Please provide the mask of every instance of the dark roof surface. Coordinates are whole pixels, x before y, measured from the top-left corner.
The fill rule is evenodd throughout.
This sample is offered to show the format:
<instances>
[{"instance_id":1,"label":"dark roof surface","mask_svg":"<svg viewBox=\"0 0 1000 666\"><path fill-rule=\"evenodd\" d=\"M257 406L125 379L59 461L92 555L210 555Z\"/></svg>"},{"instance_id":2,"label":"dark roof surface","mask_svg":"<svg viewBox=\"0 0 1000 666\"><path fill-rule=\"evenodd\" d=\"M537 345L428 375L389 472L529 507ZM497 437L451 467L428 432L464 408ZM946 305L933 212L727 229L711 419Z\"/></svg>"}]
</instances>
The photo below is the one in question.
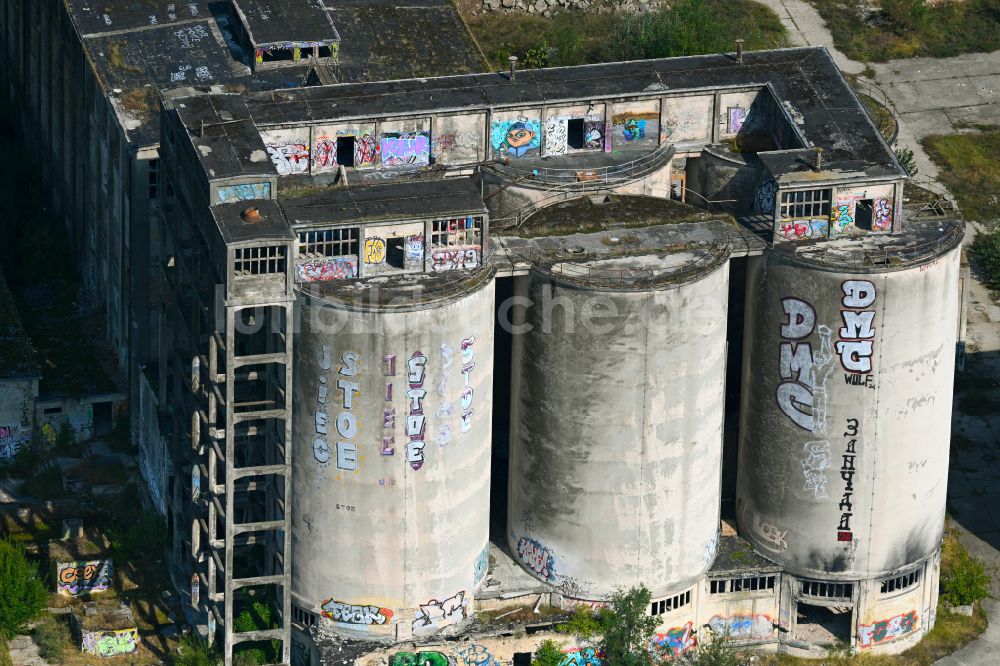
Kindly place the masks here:
<instances>
[{"instance_id":1,"label":"dark roof surface","mask_svg":"<svg viewBox=\"0 0 1000 666\"><path fill-rule=\"evenodd\" d=\"M279 198L279 202L290 224L295 225L321 224L325 225L357 222L360 218L369 221L444 218L474 214L485 214L487 210L478 189L469 178L449 178L440 180L341 188L329 188L321 193L291 198Z\"/></svg>"},{"instance_id":2,"label":"dark roof surface","mask_svg":"<svg viewBox=\"0 0 1000 666\"><path fill-rule=\"evenodd\" d=\"M2 272L0 272L0 379L29 378L40 378L40 372L35 352L22 324L13 296L8 287Z\"/></svg>"},{"instance_id":3,"label":"dark roof surface","mask_svg":"<svg viewBox=\"0 0 1000 666\"><path fill-rule=\"evenodd\" d=\"M220 95L196 95L173 100L172 105L183 123L189 130L188 135L198 155L208 178L225 178L252 175L273 176L276 172L258 131L250 118L243 96L236 94Z\"/></svg>"},{"instance_id":4,"label":"dark roof surface","mask_svg":"<svg viewBox=\"0 0 1000 666\"><path fill-rule=\"evenodd\" d=\"M328 44L339 40L338 33L329 17L321 6L313 0L233 0L233 4L236 8L255 46L286 44Z\"/></svg>"},{"instance_id":5,"label":"dark roof surface","mask_svg":"<svg viewBox=\"0 0 1000 666\"><path fill-rule=\"evenodd\" d=\"M711 576L735 573L750 573L762 571L779 571L780 567L754 550L748 541L739 536L720 536L716 557L708 573Z\"/></svg>"},{"instance_id":6,"label":"dark roof surface","mask_svg":"<svg viewBox=\"0 0 1000 666\"><path fill-rule=\"evenodd\" d=\"M339 68L341 80L347 82L375 81L464 74L485 71L488 66L455 7L444 0L397 2L389 0L351 0L335 3L330 0L330 16L344 38L340 45Z\"/></svg>"},{"instance_id":7,"label":"dark roof surface","mask_svg":"<svg viewBox=\"0 0 1000 666\"><path fill-rule=\"evenodd\" d=\"M84 36L115 31L127 31L154 26L177 24L181 22L211 17L210 0L64 0L71 13L80 32Z\"/></svg>"},{"instance_id":8,"label":"dark roof surface","mask_svg":"<svg viewBox=\"0 0 1000 666\"><path fill-rule=\"evenodd\" d=\"M355 118L383 117L388 113L399 115L549 104L561 101L612 98L652 92L691 92L701 90L771 87L780 103L789 105L808 143L825 147L824 164L827 170L848 169L855 172L860 164L868 177L905 177L904 173L824 47L807 47L745 53L742 65L729 55L698 56L521 71L512 83L505 74L480 74L389 82L344 84L248 95L247 102L257 126L316 123Z\"/></svg>"},{"instance_id":9,"label":"dark roof surface","mask_svg":"<svg viewBox=\"0 0 1000 666\"><path fill-rule=\"evenodd\" d=\"M286 240L294 237L276 201L272 200L256 200L251 202L243 201L217 205L211 208L213 216L220 230L223 240L227 243L236 243L269 239ZM242 215L244 211L255 206L260 214L260 221L252 224L245 222Z\"/></svg>"}]
</instances>

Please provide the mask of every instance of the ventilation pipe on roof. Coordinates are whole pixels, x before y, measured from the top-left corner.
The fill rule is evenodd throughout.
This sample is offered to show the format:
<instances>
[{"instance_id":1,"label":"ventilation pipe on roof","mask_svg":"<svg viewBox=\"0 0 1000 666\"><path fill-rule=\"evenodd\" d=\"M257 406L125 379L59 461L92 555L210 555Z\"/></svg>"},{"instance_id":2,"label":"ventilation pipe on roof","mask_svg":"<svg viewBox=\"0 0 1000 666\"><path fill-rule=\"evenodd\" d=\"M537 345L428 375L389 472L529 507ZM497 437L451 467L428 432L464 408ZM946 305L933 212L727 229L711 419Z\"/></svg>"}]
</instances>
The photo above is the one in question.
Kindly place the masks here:
<instances>
[{"instance_id":1,"label":"ventilation pipe on roof","mask_svg":"<svg viewBox=\"0 0 1000 666\"><path fill-rule=\"evenodd\" d=\"M511 82L514 82L516 73L518 59L516 55L512 55L508 57L510 65L509 72L509 77Z\"/></svg>"},{"instance_id":2,"label":"ventilation pipe on roof","mask_svg":"<svg viewBox=\"0 0 1000 666\"><path fill-rule=\"evenodd\" d=\"M736 57L738 62L742 65L744 58L743 60L744 39L736 39Z\"/></svg>"},{"instance_id":3,"label":"ventilation pipe on roof","mask_svg":"<svg viewBox=\"0 0 1000 666\"><path fill-rule=\"evenodd\" d=\"M247 207L241 214L244 224L258 224L261 220L261 216L258 207Z\"/></svg>"},{"instance_id":4,"label":"ventilation pipe on roof","mask_svg":"<svg viewBox=\"0 0 1000 666\"><path fill-rule=\"evenodd\" d=\"M823 148L819 147L815 147L815 164L814 164L816 171L821 171L822 167Z\"/></svg>"}]
</instances>

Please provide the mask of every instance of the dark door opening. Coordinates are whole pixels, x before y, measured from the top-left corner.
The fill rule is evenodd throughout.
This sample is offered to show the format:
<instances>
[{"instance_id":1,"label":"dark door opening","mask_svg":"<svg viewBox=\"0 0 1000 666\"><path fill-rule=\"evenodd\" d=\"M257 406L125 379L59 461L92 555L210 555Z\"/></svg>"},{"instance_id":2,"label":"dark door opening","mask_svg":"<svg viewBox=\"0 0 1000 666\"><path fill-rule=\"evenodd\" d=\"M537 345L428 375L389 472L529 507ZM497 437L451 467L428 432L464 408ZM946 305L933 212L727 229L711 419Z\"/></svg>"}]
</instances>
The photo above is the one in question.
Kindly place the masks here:
<instances>
[{"instance_id":1,"label":"dark door opening","mask_svg":"<svg viewBox=\"0 0 1000 666\"><path fill-rule=\"evenodd\" d=\"M849 644L851 639L853 610L851 606L835 607L820 606L797 602L795 638L816 645L827 645L839 643Z\"/></svg>"},{"instance_id":2,"label":"dark door opening","mask_svg":"<svg viewBox=\"0 0 1000 666\"><path fill-rule=\"evenodd\" d=\"M355 167L354 159L355 151L355 139L353 136L337 137L336 154L337 164L346 167Z\"/></svg>"},{"instance_id":3,"label":"dark door opening","mask_svg":"<svg viewBox=\"0 0 1000 666\"><path fill-rule=\"evenodd\" d=\"M113 430L112 408L112 404L109 400L102 402L97 402L92 404L93 414L93 437L103 437L108 435Z\"/></svg>"},{"instance_id":4,"label":"dark door opening","mask_svg":"<svg viewBox=\"0 0 1000 666\"><path fill-rule=\"evenodd\" d=\"M405 269L405 245L406 241L405 237L400 236L398 237L391 237L387 239L386 258L386 262L389 266L400 269Z\"/></svg>"},{"instance_id":5,"label":"dark door opening","mask_svg":"<svg viewBox=\"0 0 1000 666\"><path fill-rule=\"evenodd\" d=\"M574 118L566 121L567 127L567 146L572 149L583 149L585 146L585 131L583 118Z\"/></svg>"},{"instance_id":6,"label":"dark door opening","mask_svg":"<svg viewBox=\"0 0 1000 666\"><path fill-rule=\"evenodd\" d=\"M531 657L532 653L519 652L514 654L513 661L513 666L531 666Z\"/></svg>"},{"instance_id":7,"label":"dark door opening","mask_svg":"<svg viewBox=\"0 0 1000 666\"><path fill-rule=\"evenodd\" d=\"M862 199L857 202L855 209L855 228L871 232L873 219L873 200L869 199Z\"/></svg>"}]
</instances>

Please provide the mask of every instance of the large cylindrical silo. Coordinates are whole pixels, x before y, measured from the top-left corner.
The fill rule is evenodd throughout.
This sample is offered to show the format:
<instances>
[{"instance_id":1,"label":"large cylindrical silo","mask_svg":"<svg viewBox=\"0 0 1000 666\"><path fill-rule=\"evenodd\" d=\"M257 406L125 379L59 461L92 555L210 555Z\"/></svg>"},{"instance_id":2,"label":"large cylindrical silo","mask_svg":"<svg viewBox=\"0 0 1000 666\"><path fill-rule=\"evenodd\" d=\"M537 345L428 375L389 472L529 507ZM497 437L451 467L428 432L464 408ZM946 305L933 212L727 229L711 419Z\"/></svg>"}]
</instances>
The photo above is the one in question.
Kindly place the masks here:
<instances>
[{"instance_id":1,"label":"large cylindrical silo","mask_svg":"<svg viewBox=\"0 0 1000 666\"><path fill-rule=\"evenodd\" d=\"M778 245L751 263L748 274L737 501L739 529L755 546L797 576L842 580L875 578L899 570L933 554L941 542L946 498L958 297L960 224L947 223L917 228L900 235Z\"/></svg>"},{"instance_id":2,"label":"large cylindrical silo","mask_svg":"<svg viewBox=\"0 0 1000 666\"><path fill-rule=\"evenodd\" d=\"M645 584L655 597L691 586L709 568L715 556L719 522L729 246L708 244L657 255L594 259L587 261L540 262L522 281L520 292L532 302L514 332L508 527L509 548L527 571L556 587L571 600L606 600L616 588Z\"/></svg>"},{"instance_id":3,"label":"large cylindrical silo","mask_svg":"<svg viewBox=\"0 0 1000 666\"><path fill-rule=\"evenodd\" d=\"M300 321L296 344L294 421L292 586L294 604L325 618L322 623L340 633L387 637L431 634L471 616L471 601L486 572L489 514L494 298L492 273L484 271L398 279L390 286L371 283L364 287L311 286L300 295Z\"/></svg>"}]
</instances>

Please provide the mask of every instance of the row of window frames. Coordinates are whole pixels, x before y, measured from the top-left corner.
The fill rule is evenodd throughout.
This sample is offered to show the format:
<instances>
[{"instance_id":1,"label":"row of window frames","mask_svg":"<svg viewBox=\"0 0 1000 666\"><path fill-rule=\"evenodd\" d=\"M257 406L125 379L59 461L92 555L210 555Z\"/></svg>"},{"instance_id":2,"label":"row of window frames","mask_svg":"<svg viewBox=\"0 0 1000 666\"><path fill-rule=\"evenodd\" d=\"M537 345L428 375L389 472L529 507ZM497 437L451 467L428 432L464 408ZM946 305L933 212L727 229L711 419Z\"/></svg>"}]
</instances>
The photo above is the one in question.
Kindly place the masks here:
<instances>
[{"instance_id":1,"label":"row of window frames","mask_svg":"<svg viewBox=\"0 0 1000 666\"><path fill-rule=\"evenodd\" d=\"M718 594L753 591L773 590L775 586L776 580L776 576L761 576L759 577L754 577L714 580L710 580L710 594Z\"/></svg>"},{"instance_id":2,"label":"row of window frames","mask_svg":"<svg viewBox=\"0 0 1000 666\"><path fill-rule=\"evenodd\" d=\"M299 232L299 255L310 256L334 256L357 255L359 251L359 239L360 231L358 227ZM454 220L436 220L432 222L431 247L445 247L456 244L452 238L471 231L475 238L481 238L482 226L482 218L475 218L470 228L464 219ZM457 223L462 224L461 229Z\"/></svg>"}]
</instances>

